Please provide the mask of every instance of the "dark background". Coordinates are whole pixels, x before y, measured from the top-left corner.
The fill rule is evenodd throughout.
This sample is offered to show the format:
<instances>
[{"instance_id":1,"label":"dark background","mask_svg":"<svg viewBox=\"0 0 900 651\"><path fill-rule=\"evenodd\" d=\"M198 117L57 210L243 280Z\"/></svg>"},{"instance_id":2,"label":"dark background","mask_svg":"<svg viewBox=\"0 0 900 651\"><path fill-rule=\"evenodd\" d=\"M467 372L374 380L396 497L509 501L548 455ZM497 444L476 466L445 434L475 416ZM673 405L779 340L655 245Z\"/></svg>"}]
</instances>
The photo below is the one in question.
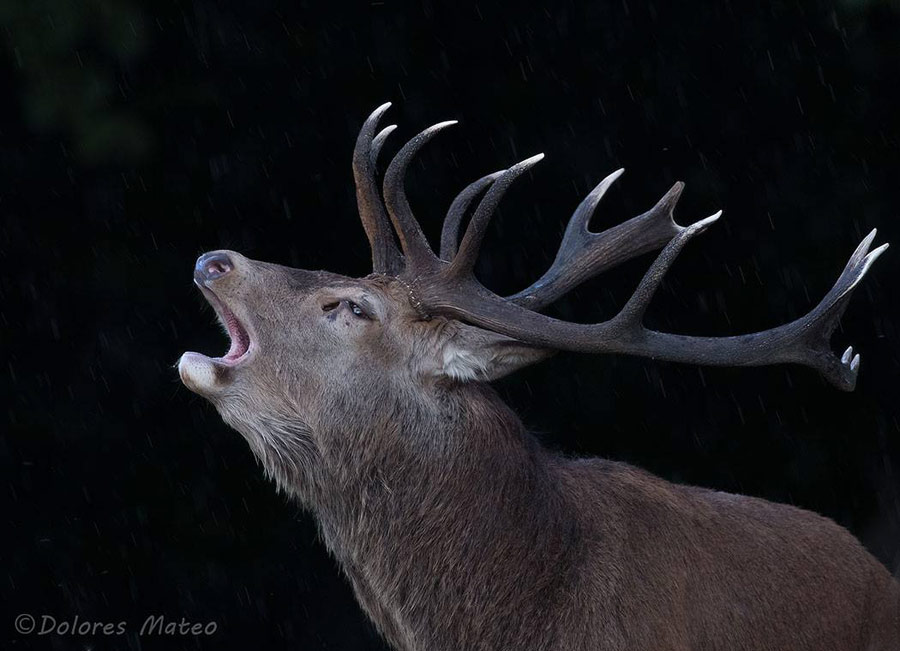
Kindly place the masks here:
<instances>
[{"instance_id":1,"label":"dark background","mask_svg":"<svg viewBox=\"0 0 900 651\"><path fill-rule=\"evenodd\" d=\"M686 249L648 315L650 326L698 334L729 334L769 327L801 315L825 294L863 234L877 225L881 241L899 242L900 123L895 89L900 73L900 4L888 2L725 3L565 2L368 3L183 0L9 0L0 4L4 32L0 113L0 294L3 498L2 648L150 648L381 649L338 570L316 538L314 521L267 483L242 439L224 426L212 408L180 386L173 365L183 350L224 351L225 342L191 280L192 261L205 249L232 247L254 258L357 275L368 273L368 249L356 215L349 159L357 130L371 109L389 99L402 137L442 119L459 118L462 123L430 145L409 176L411 202L432 237L455 191L477 177L542 150L548 158L510 192L489 236L478 272L498 292L512 292L531 282L550 263L567 217L594 183L621 165L629 170L602 204L593 223L597 230L648 209L677 179L688 183L676 216L683 225L724 208L724 219ZM755 495L816 510L846 526L895 573L900 569L900 335L897 326L900 256L892 249L878 262L855 296L833 342L839 351L852 342L863 354L860 382L855 394L837 392L805 368L707 369L622 358L563 355L502 382L499 388L548 447L626 460L673 480ZM622 305L652 257L646 256L585 285L553 311L572 320L598 320ZM130 633L121 637L19 636L12 621L20 613L128 624ZM146 615L219 623L213 637L138 638L134 633Z\"/></svg>"}]
</instances>

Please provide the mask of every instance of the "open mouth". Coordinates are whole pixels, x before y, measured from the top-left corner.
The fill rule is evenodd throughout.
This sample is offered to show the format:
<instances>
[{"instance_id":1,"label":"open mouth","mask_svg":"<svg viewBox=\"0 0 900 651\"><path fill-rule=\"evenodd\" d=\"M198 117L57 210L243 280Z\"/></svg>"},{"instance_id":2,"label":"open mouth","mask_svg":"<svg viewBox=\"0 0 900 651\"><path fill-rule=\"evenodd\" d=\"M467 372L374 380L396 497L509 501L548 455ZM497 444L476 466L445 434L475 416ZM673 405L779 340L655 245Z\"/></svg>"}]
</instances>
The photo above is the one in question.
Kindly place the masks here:
<instances>
[{"instance_id":1,"label":"open mouth","mask_svg":"<svg viewBox=\"0 0 900 651\"><path fill-rule=\"evenodd\" d=\"M198 283L203 294L214 308L230 339L230 347L225 355L213 359L229 365L234 365L247 357L250 351L252 341L248 331L236 316L212 291Z\"/></svg>"}]
</instances>

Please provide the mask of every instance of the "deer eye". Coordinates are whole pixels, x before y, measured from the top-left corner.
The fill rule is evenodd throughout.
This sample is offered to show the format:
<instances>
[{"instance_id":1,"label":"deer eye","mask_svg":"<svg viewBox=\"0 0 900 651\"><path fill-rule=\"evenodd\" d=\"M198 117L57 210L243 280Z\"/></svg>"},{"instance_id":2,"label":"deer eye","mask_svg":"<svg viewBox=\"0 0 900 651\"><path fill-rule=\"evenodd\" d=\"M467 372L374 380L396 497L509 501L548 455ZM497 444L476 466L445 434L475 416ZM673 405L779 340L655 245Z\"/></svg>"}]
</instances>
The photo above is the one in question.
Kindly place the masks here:
<instances>
[{"instance_id":1,"label":"deer eye","mask_svg":"<svg viewBox=\"0 0 900 651\"><path fill-rule=\"evenodd\" d=\"M322 305L322 311L327 313L332 311L341 306L341 304L346 304L347 308L358 318L363 319L370 320L371 316L364 309L354 302L345 299L345 300L332 301Z\"/></svg>"},{"instance_id":2,"label":"deer eye","mask_svg":"<svg viewBox=\"0 0 900 651\"><path fill-rule=\"evenodd\" d=\"M359 318L368 319L370 318L368 314L357 304L351 301L348 301L348 306L353 314Z\"/></svg>"}]
</instances>

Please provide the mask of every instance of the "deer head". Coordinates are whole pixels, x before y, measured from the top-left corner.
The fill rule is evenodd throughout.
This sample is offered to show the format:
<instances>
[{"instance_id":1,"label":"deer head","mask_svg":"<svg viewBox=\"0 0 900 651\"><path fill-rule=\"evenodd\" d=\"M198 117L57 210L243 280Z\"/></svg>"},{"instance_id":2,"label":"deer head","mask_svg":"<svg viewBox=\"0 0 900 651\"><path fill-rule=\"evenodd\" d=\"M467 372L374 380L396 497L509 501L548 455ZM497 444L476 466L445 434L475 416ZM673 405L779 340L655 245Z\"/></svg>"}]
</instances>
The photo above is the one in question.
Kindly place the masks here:
<instances>
[{"instance_id":1,"label":"deer head","mask_svg":"<svg viewBox=\"0 0 900 651\"><path fill-rule=\"evenodd\" d=\"M677 183L651 210L598 234L587 228L596 206L622 169L608 176L580 204L569 221L558 255L549 270L531 286L512 296L500 297L480 284L472 273L490 217L511 183L541 159L541 154L473 182L451 204L442 230L440 253L434 254L411 211L404 189L405 170L418 150L453 121L431 126L403 146L387 168L381 193L374 172L379 151L394 124L378 132L377 125L390 104L382 105L364 122L352 157L359 211L372 250L373 274L357 279L322 271L307 271L254 261L231 251L208 252L197 261L193 279L214 308L231 337L231 349L219 359L188 351L177 365L185 386L210 400L230 424L243 433L268 470L284 485L296 485L326 450L348 449L345 433L397 428L399 417L414 422L428 401L440 402L448 391L494 379L559 351L622 353L695 364L751 366L788 363L810 366L840 390L854 389L861 359L849 347L840 357L831 351L829 339L855 287L887 244L870 251L874 230L859 244L831 291L810 312L795 321L765 331L729 337L698 337L657 332L641 325L644 312L671 264L685 245L719 218L720 212L684 228L674 222L673 211L684 185ZM599 324L576 324L544 316L540 310L582 282L632 257L663 248L619 314ZM480 195L461 240L458 235L462 221Z\"/></svg>"}]
</instances>

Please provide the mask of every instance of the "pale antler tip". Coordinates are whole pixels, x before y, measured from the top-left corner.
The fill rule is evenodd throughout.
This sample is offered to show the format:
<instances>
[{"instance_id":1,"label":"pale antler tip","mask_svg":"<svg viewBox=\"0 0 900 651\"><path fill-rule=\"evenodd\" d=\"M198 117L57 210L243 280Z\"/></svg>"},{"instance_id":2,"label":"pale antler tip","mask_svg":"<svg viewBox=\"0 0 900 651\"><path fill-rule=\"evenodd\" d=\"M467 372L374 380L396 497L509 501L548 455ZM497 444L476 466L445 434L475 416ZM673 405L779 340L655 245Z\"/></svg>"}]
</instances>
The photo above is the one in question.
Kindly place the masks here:
<instances>
[{"instance_id":1,"label":"pale antler tip","mask_svg":"<svg viewBox=\"0 0 900 651\"><path fill-rule=\"evenodd\" d=\"M873 228L866 236L861 242L860 247L867 251L877 234L877 228Z\"/></svg>"},{"instance_id":2,"label":"pale antler tip","mask_svg":"<svg viewBox=\"0 0 900 651\"><path fill-rule=\"evenodd\" d=\"M621 176L625 172L624 168L619 168L619 169L609 174L592 190L591 195L596 194L596 202L598 203L605 193Z\"/></svg>"},{"instance_id":3,"label":"pale antler tip","mask_svg":"<svg viewBox=\"0 0 900 651\"><path fill-rule=\"evenodd\" d=\"M417 149L424 144L423 139L425 142L438 132L448 127L458 124L458 120L447 120L432 125L425 129L416 136L407 144L418 143L415 147Z\"/></svg>"},{"instance_id":4,"label":"pale antler tip","mask_svg":"<svg viewBox=\"0 0 900 651\"><path fill-rule=\"evenodd\" d=\"M696 222L693 226L700 230L704 229L719 219L724 211L720 210L706 218Z\"/></svg>"},{"instance_id":5,"label":"pale antler tip","mask_svg":"<svg viewBox=\"0 0 900 651\"><path fill-rule=\"evenodd\" d=\"M377 122L383 115L391 106L391 102L386 102L377 107L370 115L367 121L370 122Z\"/></svg>"},{"instance_id":6,"label":"pale antler tip","mask_svg":"<svg viewBox=\"0 0 900 651\"><path fill-rule=\"evenodd\" d=\"M377 134L375 136L372 141L373 149L380 146L389 135L397 128L397 124L392 124L385 127Z\"/></svg>"},{"instance_id":7,"label":"pale antler tip","mask_svg":"<svg viewBox=\"0 0 900 651\"><path fill-rule=\"evenodd\" d=\"M544 153L539 153L517 163L506 170L504 170L503 174L510 174L510 178L513 179L526 170L542 160L544 157Z\"/></svg>"},{"instance_id":8,"label":"pale antler tip","mask_svg":"<svg viewBox=\"0 0 900 651\"><path fill-rule=\"evenodd\" d=\"M871 265L877 260L880 255L886 251L889 247L889 243L886 243L869 252L864 259L864 267L862 272L864 275Z\"/></svg>"},{"instance_id":9,"label":"pale antler tip","mask_svg":"<svg viewBox=\"0 0 900 651\"><path fill-rule=\"evenodd\" d=\"M385 127L373 138L371 142L369 156L371 164L375 165L384 143L389 135L397 128L396 123Z\"/></svg>"},{"instance_id":10,"label":"pale antler tip","mask_svg":"<svg viewBox=\"0 0 900 651\"><path fill-rule=\"evenodd\" d=\"M850 344L844 352L841 358L842 364L848 364L851 360L853 353L853 346Z\"/></svg>"}]
</instances>

